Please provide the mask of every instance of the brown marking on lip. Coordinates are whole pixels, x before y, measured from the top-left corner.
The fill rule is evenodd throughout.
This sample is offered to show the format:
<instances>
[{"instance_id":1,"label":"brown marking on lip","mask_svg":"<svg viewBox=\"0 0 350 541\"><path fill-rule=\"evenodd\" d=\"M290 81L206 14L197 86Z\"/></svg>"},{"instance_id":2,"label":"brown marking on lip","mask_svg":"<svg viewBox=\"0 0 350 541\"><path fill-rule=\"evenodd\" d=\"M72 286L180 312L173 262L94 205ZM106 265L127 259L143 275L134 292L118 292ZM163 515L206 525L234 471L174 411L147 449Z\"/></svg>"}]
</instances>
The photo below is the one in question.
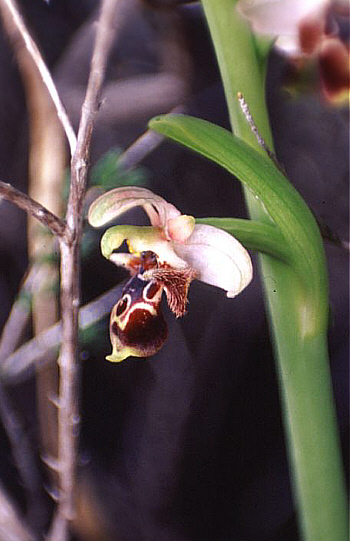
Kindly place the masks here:
<instances>
[{"instance_id":1,"label":"brown marking on lip","mask_svg":"<svg viewBox=\"0 0 350 541\"><path fill-rule=\"evenodd\" d=\"M116 321L111 321L111 335L115 335L119 340L122 346L132 347L144 356L152 355L160 349L164 343L168 335L167 326L163 316L160 311L155 317L148 310L141 308L136 308L131 313L127 324L124 330L120 329Z\"/></svg>"}]
</instances>

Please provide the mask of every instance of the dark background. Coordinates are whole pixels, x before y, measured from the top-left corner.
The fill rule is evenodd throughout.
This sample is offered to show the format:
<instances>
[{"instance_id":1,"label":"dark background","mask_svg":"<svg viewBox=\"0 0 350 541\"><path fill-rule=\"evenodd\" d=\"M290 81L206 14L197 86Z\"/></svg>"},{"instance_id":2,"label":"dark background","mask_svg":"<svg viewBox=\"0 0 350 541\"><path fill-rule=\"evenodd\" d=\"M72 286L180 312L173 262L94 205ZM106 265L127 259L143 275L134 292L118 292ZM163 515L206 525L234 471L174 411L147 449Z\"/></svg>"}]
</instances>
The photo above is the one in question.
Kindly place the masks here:
<instances>
[{"instance_id":1,"label":"dark background","mask_svg":"<svg viewBox=\"0 0 350 541\"><path fill-rule=\"evenodd\" d=\"M99 538L124 541L295 541L299 539L291 493L278 387L255 256L253 283L236 298L229 301L221 290L196 282L190 287L188 316L176 321L165 307L170 337L162 350L150 360L127 360L118 366L103 360L109 351L107 321L103 323L94 342L85 342L82 354L81 393L82 397L81 486L94 495L92 508L101 519ZM92 142L92 163L113 146L126 147L147 128L147 120L181 102L189 113L229 128L223 92L205 23L198 5L179 6L170 1L168 10L133 0L126 21L112 51L105 88L106 106L102 105ZM317 93L307 92L293 99L282 89L291 72L285 59L273 52L268 71L267 97L277 154L292 181L320 220L344 239L348 232L348 112L343 108L330 107ZM28 22L56 78L64 102L76 127L78 122L92 43L91 23L97 3L92 0L58 1L27 0L21 2ZM147 186L186 213L196 216L246 216L239 183L217 166L167 141L143 162L147 172ZM28 122L23 89L11 48L1 32L0 47L0 178L23 190L27 189ZM331 320L329 339L333 382L345 463L347 463L348 419L348 253L326 242L331 291ZM3 326L27 266L25 214L3 200L0 209L0 321ZM121 274L101 256L97 247L83 262L82 281L84 304L114 285ZM30 436L34 450L38 447L33 379L8 389ZM1 479L22 506L24 500L4 430L0 432ZM169 95L160 81L156 95L147 103L147 82L160 75L171 77L175 90ZM39 539L48 523L52 509L48 495L44 500L41 519L35 525ZM127 81L131 86L124 100L113 99ZM76 539L87 539L77 526ZM139 212L129 218L137 221Z\"/></svg>"}]
</instances>

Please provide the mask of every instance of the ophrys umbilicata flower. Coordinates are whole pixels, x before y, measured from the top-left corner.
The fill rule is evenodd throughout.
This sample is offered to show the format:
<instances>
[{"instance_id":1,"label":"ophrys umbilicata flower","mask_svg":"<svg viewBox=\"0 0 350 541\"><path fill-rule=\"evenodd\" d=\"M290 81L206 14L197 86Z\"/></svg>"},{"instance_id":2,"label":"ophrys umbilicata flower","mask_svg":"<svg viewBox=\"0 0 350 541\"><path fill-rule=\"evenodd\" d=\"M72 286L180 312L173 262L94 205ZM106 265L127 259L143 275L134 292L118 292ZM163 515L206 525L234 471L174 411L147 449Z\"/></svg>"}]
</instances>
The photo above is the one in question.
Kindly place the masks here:
<instances>
[{"instance_id":1,"label":"ophrys umbilicata flower","mask_svg":"<svg viewBox=\"0 0 350 541\"><path fill-rule=\"evenodd\" d=\"M165 291L169 306L176 316L183 316L186 310L188 286L194 278L223 289L227 292L227 297L234 297L248 285L252 277L252 266L250 256L243 246L233 237L224 231L209 225L196 224L193 216L184 215L174 206L145 188L135 187L125 187L112 190L97 198L90 207L88 217L90 224L95 227L101 227L133 207L142 206L150 220L151 226L117 225L107 229L101 240L101 249L104 256L117 265L127 268L133 276L123 293L122 298L112 310L110 331L113 351L108 360L120 361L131 355L144 357L151 355L160 348L165 338L164 324L160 322L160 301L163 289ZM157 330L164 338L162 342L155 336L157 344L153 347L150 337ZM115 253L125 240L130 253ZM147 348L143 348L141 337L147 341ZM135 332L135 325L139 326L140 332Z\"/></svg>"}]
</instances>

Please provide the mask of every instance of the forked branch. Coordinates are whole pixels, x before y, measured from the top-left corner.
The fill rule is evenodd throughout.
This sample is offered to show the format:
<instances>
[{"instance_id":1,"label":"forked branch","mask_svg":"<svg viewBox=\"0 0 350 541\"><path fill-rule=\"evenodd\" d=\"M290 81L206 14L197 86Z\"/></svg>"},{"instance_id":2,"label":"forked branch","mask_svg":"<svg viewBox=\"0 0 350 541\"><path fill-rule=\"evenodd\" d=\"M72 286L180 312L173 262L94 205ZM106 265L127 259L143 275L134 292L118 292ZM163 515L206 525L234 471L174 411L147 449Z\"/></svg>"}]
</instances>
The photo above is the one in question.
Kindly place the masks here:
<instances>
[{"instance_id":1,"label":"forked branch","mask_svg":"<svg viewBox=\"0 0 350 541\"><path fill-rule=\"evenodd\" d=\"M5 197L37 218L46 225L58 236L61 254L61 288L62 345L59 360L60 371L59 410L59 455L56 460L59 465L59 492L57 512L48 538L52 541L66 541L68 537L68 525L74 514L73 497L75 472L77 456L77 443L79 416L77 384L78 362L78 318L80 298L79 268L80 248L83 220L82 212L87 180L87 172L93 124L99 107L101 86L104 78L108 53L116 31L120 23L127 0L102 0L86 96L83 106L81 120L77 139L61 102L51 76L15 5L14 0L0 0L0 6L6 28L14 43L19 39L23 41L46 85L55 105L69 142L72 157L71 168L71 183L66 215L66 220L61 220L35 201L2 182L0 192Z\"/></svg>"},{"instance_id":2,"label":"forked branch","mask_svg":"<svg viewBox=\"0 0 350 541\"><path fill-rule=\"evenodd\" d=\"M79 421L78 390L78 321L80 298L80 243L83 221L83 204L87 181L87 172L93 124L99 107L101 89L109 51L116 28L116 22L126 0L103 0L101 8L86 95L83 105L77 140L77 146L71 161L71 183L66 216L67 225L72 234L70 239L60 239L61 257L61 289L62 345L59 358L60 374L59 403L59 454L58 458L60 483L57 515L53 523L53 528L49 537L50 541L65 541L68 537L68 525L74 515L74 483L77 458L77 445Z\"/></svg>"}]
</instances>

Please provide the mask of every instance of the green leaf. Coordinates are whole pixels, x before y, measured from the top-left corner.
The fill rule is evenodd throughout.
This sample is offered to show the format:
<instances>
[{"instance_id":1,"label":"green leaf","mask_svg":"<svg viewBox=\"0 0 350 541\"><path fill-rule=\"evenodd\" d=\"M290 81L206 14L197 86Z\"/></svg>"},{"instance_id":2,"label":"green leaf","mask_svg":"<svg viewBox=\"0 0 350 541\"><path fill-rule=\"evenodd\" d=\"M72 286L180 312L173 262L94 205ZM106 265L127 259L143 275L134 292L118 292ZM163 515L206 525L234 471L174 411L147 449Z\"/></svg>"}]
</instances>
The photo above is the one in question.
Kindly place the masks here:
<instances>
[{"instance_id":1,"label":"green leaf","mask_svg":"<svg viewBox=\"0 0 350 541\"><path fill-rule=\"evenodd\" d=\"M151 120L149 124L150 128L199 153L220 165L237 177L254 195L263 206L285 239L291 256L290 261L301 282L303 289L301 296L303 300L303 306L300 324L307 334L315 332L315 328L326 328L328 319L328 287L324 251L321 237L315 219L303 199L282 173L274 165L271 161L242 140L223 128L203 120L185 115L164 115Z\"/></svg>"},{"instance_id":2,"label":"green leaf","mask_svg":"<svg viewBox=\"0 0 350 541\"><path fill-rule=\"evenodd\" d=\"M273 224L263 223L256 220L252 220L232 218L221 218L211 217L209 218L197 218L195 223L202 224L211 225L222 229L229 233L242 243L247 249L254 250L264 253L283 261L286 263L291 263L291 255L285 239L278 228Z\"/></svg>"}]
</instances>

